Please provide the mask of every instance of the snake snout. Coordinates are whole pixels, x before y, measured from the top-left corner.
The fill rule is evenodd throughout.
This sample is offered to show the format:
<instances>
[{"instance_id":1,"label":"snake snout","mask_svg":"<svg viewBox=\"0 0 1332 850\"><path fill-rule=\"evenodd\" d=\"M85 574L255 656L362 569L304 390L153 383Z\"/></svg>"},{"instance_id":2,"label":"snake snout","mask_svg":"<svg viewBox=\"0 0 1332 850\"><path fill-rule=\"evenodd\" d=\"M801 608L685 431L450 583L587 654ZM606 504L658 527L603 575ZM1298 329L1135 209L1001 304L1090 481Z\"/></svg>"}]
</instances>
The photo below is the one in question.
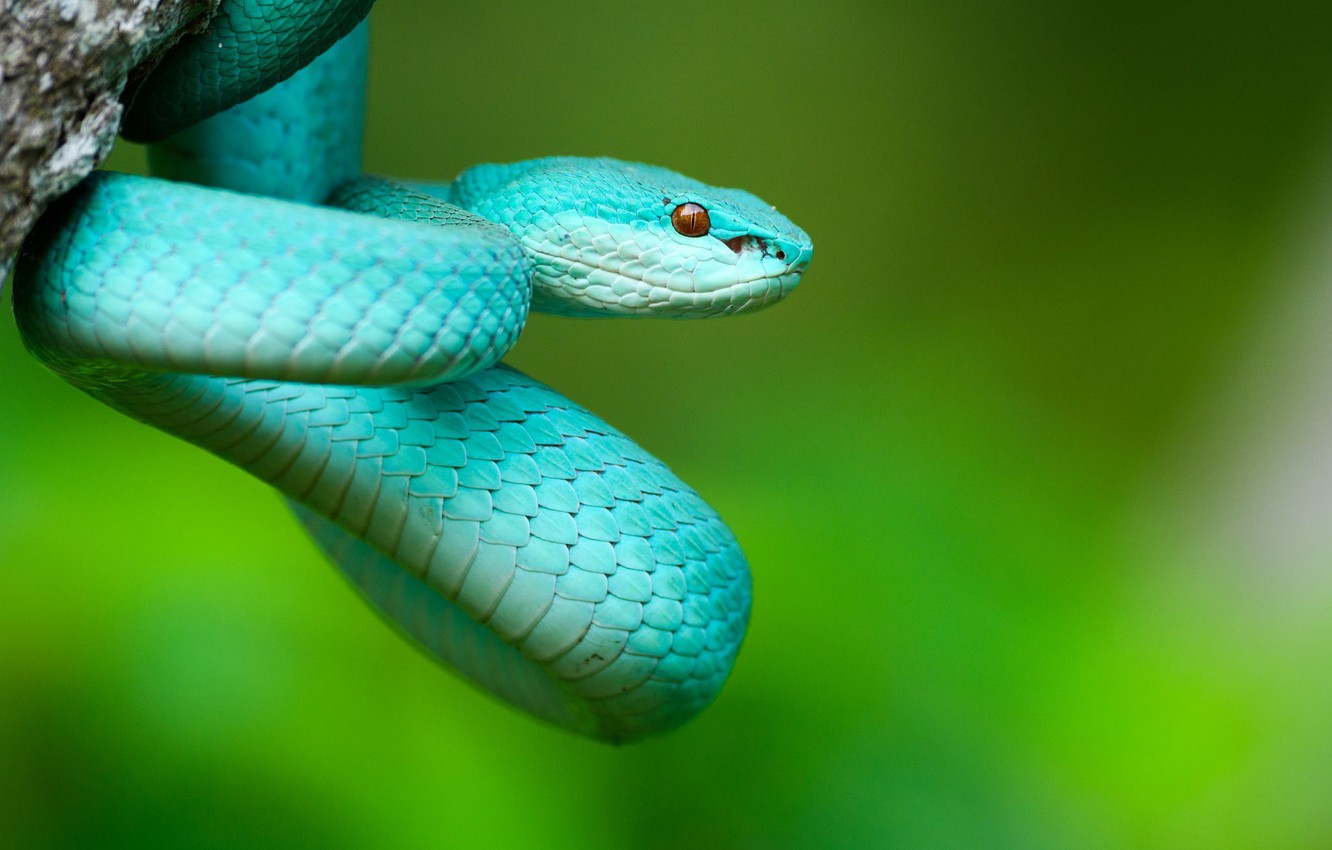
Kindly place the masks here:
<instances>
[{"instance_id":1,"label":"snake snout","mask_svg":"<svg viewBox=\"0 0 1332 850\"><path fill-rule=\"evenodd\" d=\"M793 240L776 237L759 236L746 234L721 241L738 256L743 254L746 250L757 250L764 256L769 256L783 262L789 262L793 267L798 265L802 268L807 264L812 251L812 246L801 244Z\"/></svg>"},{"instance_id":2,"label":"snake snout","mask_svg":"<svg viewBox=\"0 0 1332 850\"><path fill-rule=\"evenodd\" d=\"M803 272L809 265L812 259L813 249L812 243L807 242L803 243L792 242L783 249L785 257L780 254L775 254L780 259L785 259L789 264L792 271L797 272Z\"/></svg>"},{"instance_id":3,"label":"snake snout","mask_svg":"<svg viewBox=\"0 0 1332 850\"><path fill-rule=\"evenodd\" d=\"M789 273L799 274L804 272L811 260L813 251L812 244L809 240L779 236L766 241L765 253L780 262L785 263Z\"/></svg>"}]
</instances>

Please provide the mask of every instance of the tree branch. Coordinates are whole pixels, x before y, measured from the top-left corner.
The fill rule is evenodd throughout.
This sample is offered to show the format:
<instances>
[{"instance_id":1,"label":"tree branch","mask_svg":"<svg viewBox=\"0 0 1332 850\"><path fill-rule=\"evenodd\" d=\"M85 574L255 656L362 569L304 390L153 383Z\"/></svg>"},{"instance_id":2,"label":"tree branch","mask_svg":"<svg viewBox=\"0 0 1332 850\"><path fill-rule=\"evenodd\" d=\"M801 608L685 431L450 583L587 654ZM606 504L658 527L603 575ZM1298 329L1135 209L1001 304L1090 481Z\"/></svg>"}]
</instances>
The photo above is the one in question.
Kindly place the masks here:
<instances>
[{"instance_id":1,"label":"tree branch","mask_svg":"<svg viewBox=\"0 0 1332 850\"><path fill-rule=\"evenodd\" d=\"M0 0L0 281L8 271L22 239L49 202L71 188L101 162L110 150L124 112L121 100L136 68L149 66L181 35L205 25L218 0Z\"/></svg>"}]
</instances>

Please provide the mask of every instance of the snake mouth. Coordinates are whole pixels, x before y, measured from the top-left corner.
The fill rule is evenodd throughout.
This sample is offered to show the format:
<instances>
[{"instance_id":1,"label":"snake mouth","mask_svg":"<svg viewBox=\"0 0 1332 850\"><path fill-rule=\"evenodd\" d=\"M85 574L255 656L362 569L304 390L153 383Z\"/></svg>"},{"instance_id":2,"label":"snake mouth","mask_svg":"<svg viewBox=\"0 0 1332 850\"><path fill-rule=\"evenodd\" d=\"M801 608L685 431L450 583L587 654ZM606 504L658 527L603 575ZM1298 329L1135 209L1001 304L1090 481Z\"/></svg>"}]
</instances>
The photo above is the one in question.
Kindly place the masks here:
<instances>
[{"instance_id":1,"label":"snake mouth","mask_svg":"<svg viewBox=\"0 0 1332 850\"><path fill-rule=\"evenodd\" d=\"M673 318L701 318L750 312L777 302L795 288L806 263L785 263L769 258L767 262L735 263L711 263L703 270L700 263L668 270L658 266L647 267L637 258L602 253L591 263L587 257L574 257L529 247L536 271L532 308L541 312L581 316L657 316Z\"/></svg>"}]
</instances>

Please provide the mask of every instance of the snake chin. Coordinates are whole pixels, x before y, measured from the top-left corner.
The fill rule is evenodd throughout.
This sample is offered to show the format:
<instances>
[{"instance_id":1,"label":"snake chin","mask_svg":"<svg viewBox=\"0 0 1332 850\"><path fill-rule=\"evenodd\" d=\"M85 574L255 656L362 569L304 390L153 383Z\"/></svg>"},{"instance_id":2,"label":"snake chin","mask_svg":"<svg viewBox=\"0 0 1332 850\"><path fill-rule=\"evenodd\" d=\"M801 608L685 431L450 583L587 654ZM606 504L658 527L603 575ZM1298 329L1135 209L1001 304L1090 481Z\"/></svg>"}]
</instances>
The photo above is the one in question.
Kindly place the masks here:
<instances>
[{"instance_id":1,"label":"snake chin","mask_svg":"<svg viewBox=\"0 0 1332 850\"><path fill-rule=\"evenodd\" d=\"M742 257L739 262L680 262L670 267L655 256L600 255L586 260L529 248L536 272L532 308L542 312L581 317L627 316L636 317L703 318L749 312L774 304L792 292L798 283L804 267L793 267L754 256Z\"/></svg>"}]
</instances>

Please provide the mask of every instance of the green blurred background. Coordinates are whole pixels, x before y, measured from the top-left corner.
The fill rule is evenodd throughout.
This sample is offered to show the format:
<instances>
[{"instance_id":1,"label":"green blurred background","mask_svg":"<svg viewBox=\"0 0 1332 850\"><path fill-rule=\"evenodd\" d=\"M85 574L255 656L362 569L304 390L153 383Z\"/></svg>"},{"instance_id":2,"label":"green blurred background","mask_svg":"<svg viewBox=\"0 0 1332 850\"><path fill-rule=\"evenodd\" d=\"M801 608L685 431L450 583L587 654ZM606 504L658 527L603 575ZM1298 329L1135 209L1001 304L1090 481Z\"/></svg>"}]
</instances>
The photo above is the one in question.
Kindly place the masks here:
<instances>
[{"instance_id":1,"label":"green blurred background","mask_svg":"<svg viewBox=\"0 0 1332 850\"><path fill-rule=\"evenodd\" d=\"M441 672L381 624L316 553L270 490L217 460L100 407L39 368L4 320L0 485L0 842L22 847L1115 848L1319 848L1332 846L1332 413L1332 75L1328 4L1274 2L1248 11L1211 4L1011 2L632 4L445 4L396 0L375 11L367 168L445 180L469 164L553 154L605 154L666 165L713 183L746 187L777 205L815 237L816 261L789 304L737 321L653 324L534 319L511 361L599 412L665 460L726 516L749 554L757 583L753 626L734 673L716 704L689 727L621 750L579 740L518 715ZM143 151L122 145L110 166L139 169Z\"/></svg>"}]
</instances>

